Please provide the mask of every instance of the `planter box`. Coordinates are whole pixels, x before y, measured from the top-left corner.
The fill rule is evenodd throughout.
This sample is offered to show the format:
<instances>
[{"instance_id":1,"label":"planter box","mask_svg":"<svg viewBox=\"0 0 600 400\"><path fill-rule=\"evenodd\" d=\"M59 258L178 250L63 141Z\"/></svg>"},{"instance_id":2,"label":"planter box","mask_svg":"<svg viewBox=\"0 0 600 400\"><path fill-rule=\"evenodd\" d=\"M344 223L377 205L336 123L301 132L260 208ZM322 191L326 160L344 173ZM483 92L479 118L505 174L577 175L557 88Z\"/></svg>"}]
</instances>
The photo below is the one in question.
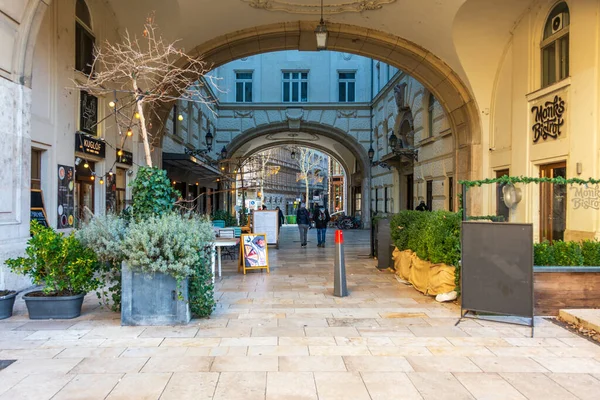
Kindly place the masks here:
<instances>
[{"instance_id":1,"label":"planter box","mask_svg":"<svg viewBox=\"0 0 600 400\"><path fill-rule=\"evenodd\" d=\"M16 292L12 292L8 294L0 297L0 320L8 318L12 316L13 307L17 293Z\"/></svg>"},{"instance_id":2,"label":"planter box","mask_svg":"<svg viewBox=\"0 0 600 400\"><path fill-rule=\"evenodd\" d=\"M598 308L600 304L600 267L581 267L577 266L571 267L548 267L534 266L534 283L535 315L558 315L560 309L569 308Z\"/></svg>"},{"instance_id":3,"label":"planter box","mask_svg":"<svg viewBox=\"0 0 600 400\"><path fill-rule=\"evenodd\" d=\"M187 280L181 283L178 289L176 279L163 273L148 274L133 271L123 262L122 267L122 292L121 315L121 324L125 326L162 325L178 325L190 323L191 315L188 298L188 284ZM179 291L184 299L179 300Z\"/></svg>"},{"instance_id":4,"label":"planter box","mask_svg":"<svg viewBox=\"0 0 600 400\"><path fill-rule=\"evenodd\" d=\"M27 307L30 319L70 319L78 317L81 315L81 309L85 294L81 294L72 296L30 296L29 292L23 296Z\"/></svg>"}]
</instances>

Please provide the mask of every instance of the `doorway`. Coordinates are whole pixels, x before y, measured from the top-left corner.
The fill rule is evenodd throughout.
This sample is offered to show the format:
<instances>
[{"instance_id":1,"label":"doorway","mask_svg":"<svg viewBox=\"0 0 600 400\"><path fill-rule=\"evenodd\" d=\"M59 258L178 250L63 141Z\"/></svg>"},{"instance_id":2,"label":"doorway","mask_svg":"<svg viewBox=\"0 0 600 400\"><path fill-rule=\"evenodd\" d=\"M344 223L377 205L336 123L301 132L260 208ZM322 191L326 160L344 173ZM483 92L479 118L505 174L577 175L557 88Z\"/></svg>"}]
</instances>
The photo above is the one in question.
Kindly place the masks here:
<instances>
[{"instance_id":1,"label":"doorway","mask_svg":"<svg viewBox=\"0 0 600 400\"><path fill-rule=\"evenodd\" d=\"M76 184L77 214L80 223L87 223L95 213L95 176L92 171L95 171L95 163L90 161L85 161L76 166Z\"/></svg>"},{"instance_id":2,"label":"doorway","mask_svg":"<svg viewBox=\"0 0 600 400\"><path fill-rule=\"evenodd\" d=\"M566 185L547 183L540 183L540 241L546 241L564 240L564 233L566 229L566 207L567 201L566 197L567 191ZM540 177L554 178L561 177L566 178L566 162L559 162L540 166Z\"/></svg>"}]
</instances>

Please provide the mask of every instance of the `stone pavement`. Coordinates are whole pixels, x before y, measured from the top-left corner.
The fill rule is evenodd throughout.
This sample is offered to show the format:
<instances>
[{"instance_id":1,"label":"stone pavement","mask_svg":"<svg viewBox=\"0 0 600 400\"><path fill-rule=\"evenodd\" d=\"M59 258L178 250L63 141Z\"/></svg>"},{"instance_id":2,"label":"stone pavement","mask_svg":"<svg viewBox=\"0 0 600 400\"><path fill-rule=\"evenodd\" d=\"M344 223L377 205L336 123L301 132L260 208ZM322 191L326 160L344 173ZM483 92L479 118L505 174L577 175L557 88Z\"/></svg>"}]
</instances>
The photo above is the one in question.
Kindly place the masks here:
<instances>
[{"instance_id":1,"label":"stone pavement","mask_svg":"<svg viewBox=\"0 0 600 400\"><path fill-rule=\"evenodd\" d=\"M536 338L529 338L530 328L469 319L454 327L460 310L453 304L440 304L397 282L391 272L379 272L368 257L368 231L346 231L346 256L350 297L333 298L333 232L328 232L329 248L316 248L316 233L312 230L308 248L300 249L296 229L284 227L281 250L270 249L271 274L250 271L246 276L237 273L233 261L225 262L224 277L217 282L218 308L209 320L196 320L184 327L120 327L119 315L96 307L95 295L87 296L82 317L73 320L53 321L29 321L21 300L17 305L18 316L0 322L0 360L18 360L0 371L0 400L33 399L283 399L436 399L600 399L600 347L565 330L544 319L537 320Z\"/></svg>"}]
</instances>

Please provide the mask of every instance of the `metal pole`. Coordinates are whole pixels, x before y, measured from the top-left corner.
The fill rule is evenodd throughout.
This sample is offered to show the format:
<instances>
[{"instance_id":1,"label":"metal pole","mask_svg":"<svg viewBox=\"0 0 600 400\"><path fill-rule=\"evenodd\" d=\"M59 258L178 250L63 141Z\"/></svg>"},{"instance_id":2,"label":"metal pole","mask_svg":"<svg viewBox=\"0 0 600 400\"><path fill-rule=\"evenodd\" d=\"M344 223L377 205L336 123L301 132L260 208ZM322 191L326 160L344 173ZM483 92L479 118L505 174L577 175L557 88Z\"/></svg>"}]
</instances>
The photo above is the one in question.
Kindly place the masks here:
<instances>
[{"instance_id":1,"label":"metal pole","mask_svg":"<svg viewBox=\"0 0 600 400\"><path fill-rule=\"evenodd\" d=\"M348 295L347 285L346 281L345 260L344 256L343 233L341 230L335 230L335 246L334 273L334 296L340 297L344 297Z\"/></svg>"}]
</instances>

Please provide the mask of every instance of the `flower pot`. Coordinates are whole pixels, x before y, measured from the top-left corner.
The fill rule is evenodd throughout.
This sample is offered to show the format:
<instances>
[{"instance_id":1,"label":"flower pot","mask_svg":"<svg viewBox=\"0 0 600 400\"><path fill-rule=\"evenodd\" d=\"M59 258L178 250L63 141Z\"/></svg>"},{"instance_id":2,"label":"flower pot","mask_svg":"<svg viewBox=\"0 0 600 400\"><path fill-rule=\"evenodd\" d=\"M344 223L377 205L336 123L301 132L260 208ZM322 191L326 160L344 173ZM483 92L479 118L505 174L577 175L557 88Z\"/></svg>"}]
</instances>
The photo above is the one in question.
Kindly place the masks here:
<instances>
[{"instance_id":1,"label":"flower pot","mask_svg":"<svg viewBox=\"0 0 600 400\"><path fill-rule=\"evenodd\" d=\"M131 270L127 264L123 261L121 277L122 281L121 324L125 326L178 325L190 323L191 314L188 297L188 279L178 285L176 279L169 275L158 273L150 274Z\"/></svg>"},{"instance_id":2,"label":"flower pot","mask_svg":"<svg viewBox=\"0 0 600 400\"><path fill-rule=\"evenodd\" d=\"M30 319L72 319L80 316L83 301L85 294L81 294L70 296L32 296L31 293L42 293L40 292L31 292L23 296L28 310Z\"/></svg>"},{"instance_id":3,"label":"flower pot","mask_svg":"<svg viewBox=\"0 0 600 400\"><path fill-rule=\"evenodd\" d=\"M8 318L12 316L13 307L17 293L12 291L7 294L3 296L0 296L0 320Z\"/></svg>"}]
</instances>

